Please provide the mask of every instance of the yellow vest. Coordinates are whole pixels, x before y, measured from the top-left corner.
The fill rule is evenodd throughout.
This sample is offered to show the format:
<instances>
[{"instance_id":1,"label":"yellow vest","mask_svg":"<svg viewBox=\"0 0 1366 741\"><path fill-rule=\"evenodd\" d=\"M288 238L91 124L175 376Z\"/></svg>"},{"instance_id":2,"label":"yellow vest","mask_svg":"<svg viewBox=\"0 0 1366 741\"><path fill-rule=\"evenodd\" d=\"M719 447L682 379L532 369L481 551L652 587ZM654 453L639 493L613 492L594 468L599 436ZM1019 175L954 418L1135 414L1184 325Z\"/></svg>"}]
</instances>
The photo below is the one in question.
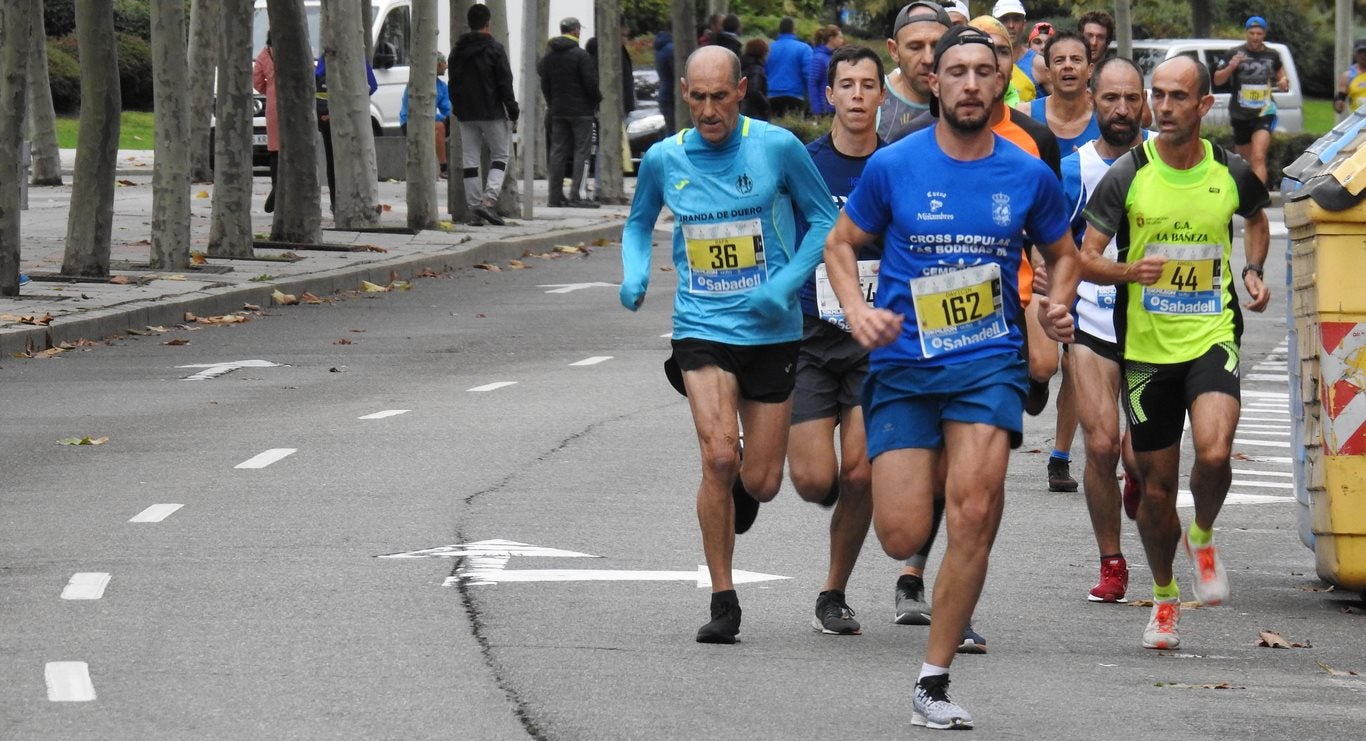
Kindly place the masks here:
<instances>
[{"instance_id":1,"label":"yellow vest","mask_svg":"<svg viewBox=\"0 0 1366 741\"><path fill-rule=\"evenodd\" d=\"M1350 111L1355 111L1359 106L1366 102L1366 70L1358 69L1356 65L1351 65L1348 70L1350 76L1347 87L1348 103Z\"/></svg>"}]
</instances>

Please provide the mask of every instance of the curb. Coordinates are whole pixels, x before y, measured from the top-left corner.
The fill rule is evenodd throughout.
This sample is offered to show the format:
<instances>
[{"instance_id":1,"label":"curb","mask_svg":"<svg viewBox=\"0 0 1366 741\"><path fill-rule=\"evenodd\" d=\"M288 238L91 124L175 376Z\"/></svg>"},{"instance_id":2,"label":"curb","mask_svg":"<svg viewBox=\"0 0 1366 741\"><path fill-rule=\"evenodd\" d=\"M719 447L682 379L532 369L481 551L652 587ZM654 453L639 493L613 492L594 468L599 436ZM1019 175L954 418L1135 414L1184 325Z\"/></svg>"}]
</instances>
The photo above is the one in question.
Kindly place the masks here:
<instances>
[{"instance_id":1,"label":"curb","mask_svg":"<svg viewBox=\"0 0 1366 741\"><path fill-rule=\"evenodd\" d=\"M0 329L0 357L8 357L13 353L24 352L30 343L37 350L48 349L64 342L122 336L130 329L183 323L186 311L206 316L235 312L248 303L270 308L274 290L297 295L306 291L322 296L357 288L361 280L387 285L393 273L403 280L409 280L425 269L441 272L472 267L480 263L521 257L524 252L550 248L559 244L585 242L601 239L618 240L623 224L616 222L610 224L531 235L352 267L341 268L264 283L207 288L199 293L152 301L131 301L125 304L91 310L87 315L62 319L53 325Z\"/></svg>"}]
</instances>

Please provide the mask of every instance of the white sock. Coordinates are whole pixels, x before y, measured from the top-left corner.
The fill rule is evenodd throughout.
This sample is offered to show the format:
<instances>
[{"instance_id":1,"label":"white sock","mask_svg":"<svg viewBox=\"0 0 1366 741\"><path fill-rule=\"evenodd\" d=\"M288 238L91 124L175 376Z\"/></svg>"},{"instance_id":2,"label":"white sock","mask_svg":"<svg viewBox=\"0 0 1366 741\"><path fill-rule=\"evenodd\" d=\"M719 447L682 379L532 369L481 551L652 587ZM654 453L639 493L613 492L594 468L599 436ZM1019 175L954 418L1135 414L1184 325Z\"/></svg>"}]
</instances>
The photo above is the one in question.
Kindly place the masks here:
<instances>
[{"instance_id":1,"label":"white sock","mask_svg":"<svg viewBox=\"0 0 1366 741\"><path fill-rule=\"evenodd\" d=\"M922 663L922 665L918 680L934 676L947 675L949 672L949 668L926 663Z\"/></svg>"}]
</instances>

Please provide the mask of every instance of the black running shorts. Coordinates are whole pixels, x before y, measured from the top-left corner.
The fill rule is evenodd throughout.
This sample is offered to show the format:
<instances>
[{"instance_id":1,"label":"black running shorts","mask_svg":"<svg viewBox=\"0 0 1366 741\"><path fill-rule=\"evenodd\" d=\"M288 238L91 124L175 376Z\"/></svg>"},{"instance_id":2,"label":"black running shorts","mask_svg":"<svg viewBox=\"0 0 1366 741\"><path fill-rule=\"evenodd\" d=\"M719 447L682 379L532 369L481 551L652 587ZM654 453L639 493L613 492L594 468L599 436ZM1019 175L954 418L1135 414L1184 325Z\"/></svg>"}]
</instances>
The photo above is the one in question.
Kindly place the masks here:
<instances>
[{"instance_id":1,"label":"black running shorts","mask_svg":"<svg viewBox=\"0 0 1366 741\"><path fill-rule=\"evenodd\" d=\"M1186 413L1195 399L1202 394L1214 392L1227 394L1240 401L1240 383L1238 371L1239 349L1235 343L1221 343L1212 347L1201 357L1183 363L1162 365L1126 360L1123 364L1125 387L1124 398L1133 448L1137 452L1149 452L1163 449L1179 443L1182 436Z\"/></svg>"}]
</instances>

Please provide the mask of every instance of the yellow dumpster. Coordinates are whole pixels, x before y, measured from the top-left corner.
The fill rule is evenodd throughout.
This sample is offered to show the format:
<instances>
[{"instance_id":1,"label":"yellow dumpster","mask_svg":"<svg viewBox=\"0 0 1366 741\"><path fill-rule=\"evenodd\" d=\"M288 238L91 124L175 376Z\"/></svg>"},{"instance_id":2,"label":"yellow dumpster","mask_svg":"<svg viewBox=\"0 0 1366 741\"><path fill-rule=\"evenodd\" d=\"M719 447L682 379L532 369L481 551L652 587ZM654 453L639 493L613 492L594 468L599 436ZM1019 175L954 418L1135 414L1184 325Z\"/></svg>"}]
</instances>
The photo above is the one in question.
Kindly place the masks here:
<instances>
[{"instance_id":1,"label":"yellow dumpster","mask_svg":"<svg viewBox=\"0 0 1366 741\"><path fill-rule=\"evenodd\" d=\"M1349 590L1366 590L1366 191L1366 115L1359 113L1343 122L1285 171L1285 222L1289 231L1288 272L1292 371L1291 376L1292 417L1296 420L1294 460L1302 539L1315 551L1318 576Z\"/></svg>"}]
</instances>

